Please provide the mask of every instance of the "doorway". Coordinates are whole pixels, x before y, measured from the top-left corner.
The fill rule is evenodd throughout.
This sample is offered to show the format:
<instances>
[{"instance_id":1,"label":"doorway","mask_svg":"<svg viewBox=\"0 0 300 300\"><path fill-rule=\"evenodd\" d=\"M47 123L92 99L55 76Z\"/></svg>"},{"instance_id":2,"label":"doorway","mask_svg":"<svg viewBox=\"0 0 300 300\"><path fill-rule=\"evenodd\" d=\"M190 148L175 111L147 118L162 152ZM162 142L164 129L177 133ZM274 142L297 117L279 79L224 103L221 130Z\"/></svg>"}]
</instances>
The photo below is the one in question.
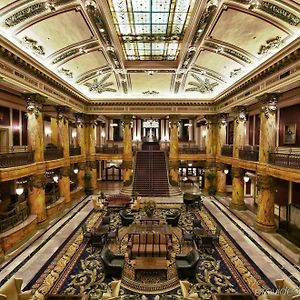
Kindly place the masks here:
<instances>
[{"instance_id":1,"label":"doorway","mask_svg":"<svg viewBox=\"0 0 300 300\"><path fill-rule=\"evenodd\" d=\"M9 129L7 128L0 128L0 152L4 153L9 152Z\"/></svg>"}]
</instances>

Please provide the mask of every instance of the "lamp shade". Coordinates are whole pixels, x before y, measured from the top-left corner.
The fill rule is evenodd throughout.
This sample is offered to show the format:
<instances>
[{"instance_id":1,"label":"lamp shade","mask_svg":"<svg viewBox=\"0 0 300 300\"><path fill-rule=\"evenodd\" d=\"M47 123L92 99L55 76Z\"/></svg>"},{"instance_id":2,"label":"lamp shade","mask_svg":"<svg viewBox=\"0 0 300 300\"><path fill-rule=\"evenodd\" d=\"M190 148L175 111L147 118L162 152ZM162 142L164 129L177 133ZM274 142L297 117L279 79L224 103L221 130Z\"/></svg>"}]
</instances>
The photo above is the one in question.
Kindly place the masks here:
<instances>
[{"instance_id":1,"label":"lamp shade","mask_svg":"<svg viewBox=\"0 0 300 300\"><path fill-rule=\"evenodd\" d=\"M24 187L22 186L18 186L16 189L16 193L19 197L22 193L23 195L24 189Z\"/></svg>"},{"instance_id":2,"label":"lamp shade","mask_svg":"<svg viewBox=\"0 0 300 300\"><path fill-rule=\"evenodd\" d=\"M228 169L224 169L224 173L227 174L229 173L229 170Z\"/></svg>"},{"instance_id":3,"label":"lamp shade","mask_svg":"<svg viewBox=\"0 0 300 300\"><path fill-rule=\"evenodd\" d=\"M56 182L57 183L59 178L58 175L55 174L53 177L54 182Z\"/></svg>"},{"instance_id":4,"label":"lamp shade","mask_svg":"<svg viewBox=\"0 0 300 300\"><path fill-rule=\"evenodd\" d=\"M245 182L247 182L245 183L249 182L250 178L248 175L246 175L243 177L244 181Z\"/></svg>"},{"instance_id":5,"label":"lamp shade","mask_svg":"<svg viewBox=\"0 0 300 300\"><path fill-rule=\"evenodd\" d=\"M79 170L77 169L79 168L74 168L74 170L73 170L75 174L77 174Z\"/></svg>"}]
</instances>

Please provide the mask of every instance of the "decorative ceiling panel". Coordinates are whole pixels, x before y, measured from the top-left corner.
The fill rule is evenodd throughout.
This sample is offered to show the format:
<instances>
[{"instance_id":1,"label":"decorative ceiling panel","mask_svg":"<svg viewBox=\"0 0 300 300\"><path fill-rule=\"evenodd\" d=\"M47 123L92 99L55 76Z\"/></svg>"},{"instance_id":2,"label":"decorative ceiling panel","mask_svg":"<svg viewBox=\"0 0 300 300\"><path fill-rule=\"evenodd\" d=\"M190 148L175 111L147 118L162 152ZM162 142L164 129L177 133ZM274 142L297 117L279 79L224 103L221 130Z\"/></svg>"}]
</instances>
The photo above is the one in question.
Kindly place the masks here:
<instances>
[{"instance_id":1,"label":"decorative ceiling panel","mask_svg":"<svg viewBox=\"0 0 300 300\"><path fill-rule=\"evenodd\" d=\"M211 35L213 39L219 40L235 46L241 48L246 51L259 58L259 52L261 46L266 44L270 40L280 37L281 41L289 35L286 32L273 25L269 22L248 13L239 11L234 9L229 9L223 11Z\"/></svg>"},{"instance_id":2,"label":"decorative ceiling panel","mask_svg":"<svg viewBox=\"0 0 300 300\"><path fill-rule=\"evenodd\" d=\"M68 12L58 14L39 22L35 23L16 35L19 40L24 40L26 37L37 42L37 43L43 47L46 57L61 49L82 41L87 40L91 38L92 34L84 19L82 15L79 11L72 10Z\"/></svg>"},{"instance_id":3,"label":"decorative ceiling panel","mask_svg":"<svg viewBox=\"0 0 300 300\"><path fill-rule=\"evenodd\" d=\"M179 52L180 46L194 6L194 0L109 0L110 8L113 14L114 23L120 40L123 46L124 54L127 60L176 60Z\"/></svg>"}]
</instances>

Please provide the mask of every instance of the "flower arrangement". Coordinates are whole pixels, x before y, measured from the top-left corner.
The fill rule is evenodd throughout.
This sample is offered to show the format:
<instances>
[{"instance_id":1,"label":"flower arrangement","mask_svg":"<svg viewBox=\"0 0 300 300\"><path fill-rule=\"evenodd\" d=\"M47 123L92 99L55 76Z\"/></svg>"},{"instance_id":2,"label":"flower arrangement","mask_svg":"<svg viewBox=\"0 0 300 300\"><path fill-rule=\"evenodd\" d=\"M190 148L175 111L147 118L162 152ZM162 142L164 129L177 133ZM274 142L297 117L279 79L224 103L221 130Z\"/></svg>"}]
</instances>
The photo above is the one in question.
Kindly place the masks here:
<instances>
[{"instance_id":1,"label":"flower arrangement","mask_svg":"<svg viewBox=\"0 0 300 300\"><path fill-rule=\"evenodd\" d=\"M156 208L156 202L152 200L147 200L149 201L144 201L143 206L143 208L145 212L148 217L152 217Z\"/></svg>"}]
</instances>

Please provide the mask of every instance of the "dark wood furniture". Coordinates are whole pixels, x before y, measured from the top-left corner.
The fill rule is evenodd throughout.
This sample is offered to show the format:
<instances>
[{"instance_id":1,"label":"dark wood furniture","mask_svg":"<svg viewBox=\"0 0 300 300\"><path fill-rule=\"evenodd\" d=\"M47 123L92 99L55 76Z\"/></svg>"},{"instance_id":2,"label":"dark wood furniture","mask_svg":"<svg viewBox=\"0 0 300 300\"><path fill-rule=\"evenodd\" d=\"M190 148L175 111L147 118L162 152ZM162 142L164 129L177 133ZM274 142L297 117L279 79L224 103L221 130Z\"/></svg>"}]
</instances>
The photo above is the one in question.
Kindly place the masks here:
<instances>
[{"instance_id":1,"label":"dark wood furniture","mask_svg":"<svg viewBox=\"0 0 300 300\"><path fill-rule=\"evenodd\" d=\"M46 295L45 300L87 300L89 299L89 295L61 295L55 294L57 295L50 294L48 295Z\"/></svg>"},{"instance_id":2,"label":"dark wood furniture","mask_svg":"<svg viewBox=\"0 0 300 300\"><path fill-rule=\"evenodd\" d=\"M135 260L135 278L137 277L137 273L140 271L148 272L152 273L153 272L162 272L165 276L166 280L167 278L167 262L166 258L160 257L137 257Z\"/></svg>"},{"instance_id":3,"label":"dark wood furniture","mask_svg":"<svg viewBox=\"0 0 300 300\"><path fill-rule=\"evenodd\" d=\"M236 294L231 293L219 293L215 294L212 294L212 300L253 300L257 299L251 294L249 294L235 293Z\"/></svg>"}]
</instances>

